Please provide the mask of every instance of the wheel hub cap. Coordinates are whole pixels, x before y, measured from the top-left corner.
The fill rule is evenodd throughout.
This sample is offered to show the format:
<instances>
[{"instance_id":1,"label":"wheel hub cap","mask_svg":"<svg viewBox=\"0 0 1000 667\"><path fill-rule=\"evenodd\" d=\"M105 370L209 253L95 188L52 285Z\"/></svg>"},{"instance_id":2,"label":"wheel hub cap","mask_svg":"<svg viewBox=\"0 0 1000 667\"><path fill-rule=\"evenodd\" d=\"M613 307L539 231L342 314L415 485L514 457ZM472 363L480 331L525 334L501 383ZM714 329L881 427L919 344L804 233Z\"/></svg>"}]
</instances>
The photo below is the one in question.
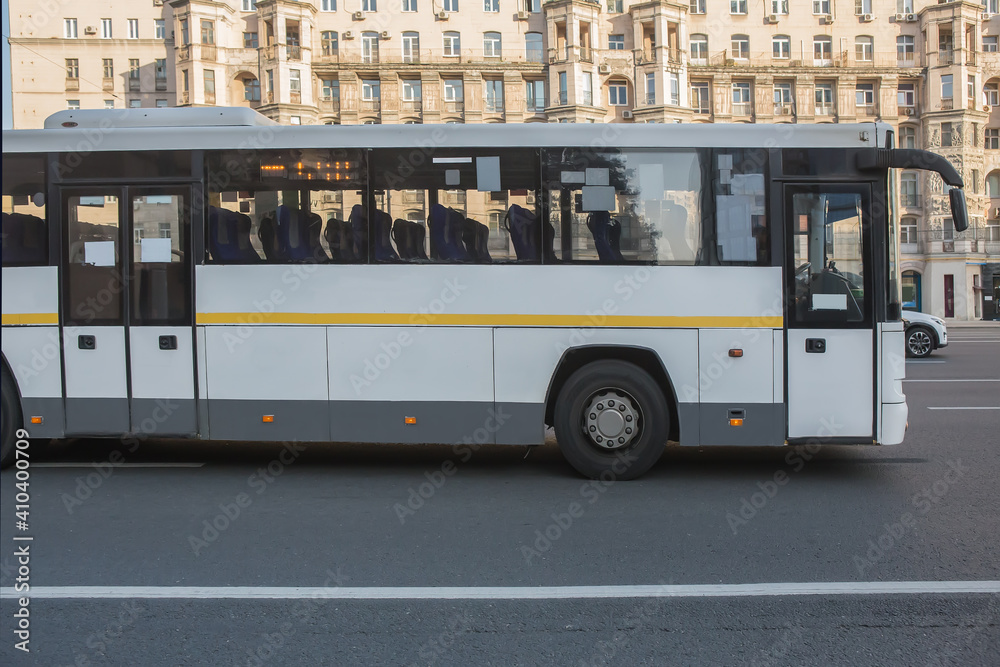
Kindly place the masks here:
<instances>
[{"instance_id":1,"label":"wheel hub cap","mask_svg":"<svg viewBox=\"0 0 1000 667\"><path fill-rule=\"evenodd\" d=\"M909 342L911 351L916 354L925 354L929 349L931 344L929 337L926 333L918 331L910 335Z\"/></svg>"},{"instance_id":2,"label":"wheel hub cap","mask_svg":"<svg viewBox=\"0 0 1000 667\"><path fill-rule=\"evenodd\" d=\"M640 433L640 414L633 399L622 391L606 389L595 393L588 402L584 415L584 430L592 443L602 449L617 449L631 444Z\"/></svg>"}]
</instances>

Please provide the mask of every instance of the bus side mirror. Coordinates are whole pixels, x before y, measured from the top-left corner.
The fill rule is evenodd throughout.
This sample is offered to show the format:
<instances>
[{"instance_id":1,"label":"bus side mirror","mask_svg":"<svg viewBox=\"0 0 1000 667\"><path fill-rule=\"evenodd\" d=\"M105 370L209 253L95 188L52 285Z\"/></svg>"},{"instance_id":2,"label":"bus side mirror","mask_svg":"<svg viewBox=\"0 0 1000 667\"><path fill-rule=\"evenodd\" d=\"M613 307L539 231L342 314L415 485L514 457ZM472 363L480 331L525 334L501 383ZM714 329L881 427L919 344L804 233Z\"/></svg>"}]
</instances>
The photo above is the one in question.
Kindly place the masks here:
<instances>
[{"instance_id":1,"label":"bus side mirror","mask_svg":"<svg viewBox=\"0 0 1000 667\"><path fill-rule=\"evenodd\" d=\"M952 188L949 192L952 218L954 223L954 227L957 232L963 232L968 228L969 224L967 205L964 192L961 188Z\"/></svg>"}]
</instances>

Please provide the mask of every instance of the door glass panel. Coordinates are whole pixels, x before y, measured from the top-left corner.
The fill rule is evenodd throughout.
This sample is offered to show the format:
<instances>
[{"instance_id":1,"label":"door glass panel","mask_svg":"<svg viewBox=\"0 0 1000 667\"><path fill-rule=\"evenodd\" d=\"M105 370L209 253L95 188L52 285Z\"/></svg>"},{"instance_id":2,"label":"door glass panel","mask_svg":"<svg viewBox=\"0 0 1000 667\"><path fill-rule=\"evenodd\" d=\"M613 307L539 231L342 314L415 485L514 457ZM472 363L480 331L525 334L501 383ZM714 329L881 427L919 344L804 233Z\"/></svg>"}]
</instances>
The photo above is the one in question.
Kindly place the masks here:
<instances>
[{"instance_id":1,"label":"door glass panel","mask_svg":"<svg viewBox=\"0 0 1000 667\"><path fill-rule=\"evenodd\" d=\"M866 311L863 240L863 197L858 193L809 192L792 195L792 247L794 276L794 320L800 323L834 324L865 321Z\"/></svg>"},{"instance_id":2,"label":"door glass panel","mask_svg":"<svg viewBox=\"0 0 1000 667\"><path fill-rule=\"evenodd\" d=\"M189 226L186 195L178 192L168 193L161 192L130 193L132 221L132 242L131 255L133 263L130 318L132 325L190 325L190 258L186 248Z\"/></svg>"},{"instance_id":3,"label":"door glass panel","mask_svg":"<svg viewBox=\"0 0 1000 667\"><path fill-rule=\"evenodd\" d=\"M68 253L64 322L80 325L122 325L122 302L123 278L120 268L119 199L117 195L102 194L69 195L65 198L68 235L67 249Z\"/></svg>"}]
</instances>

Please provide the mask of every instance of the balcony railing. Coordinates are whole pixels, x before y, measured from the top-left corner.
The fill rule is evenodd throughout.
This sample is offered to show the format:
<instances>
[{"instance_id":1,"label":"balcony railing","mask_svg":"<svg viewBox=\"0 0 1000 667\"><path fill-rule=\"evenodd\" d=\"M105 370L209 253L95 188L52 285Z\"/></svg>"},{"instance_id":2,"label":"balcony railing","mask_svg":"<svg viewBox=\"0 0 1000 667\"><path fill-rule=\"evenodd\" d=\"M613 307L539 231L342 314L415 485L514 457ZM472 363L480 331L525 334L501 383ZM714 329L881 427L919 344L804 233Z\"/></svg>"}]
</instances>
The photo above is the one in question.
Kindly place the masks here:
<instances>
[{"instance_id":1,"label":"balcony railing","mask_svg":"<svg viewBox=\"0 0 1000 667\"><path fill-rule=\"evenodd\" d=\"M80 81L78 77L67 77L65 80L65 91L78 91L80 88Z\"/></svg>"},{"instance_id":2,"label":"balcony railing","mask_svg":"<svg viewBox=\"0 0 1000 667\"><path fill-rule=\"evenodd\" d=\"M336 56L322 56L316 59L316 63L333 65L346 69L352 69L359 65L370 65L397 66L417 63L450 66L460 63L474 63L489 68L497 68L514 64L541 70L544 63L530 58L524 49L505 49L501 51L463 48L458 52L453 54L442 49L433 49L421 48L419 52L404 53L400 50L384 48L374 53L363 52L360 46L347 46L342 44Z\"/></svg>"},{"instance_id":3,"label":"balcony railing","mask_svg":"<svg viewBox=\"0 0 1000 667\"><path fill-rule=\"evenodd\" d=\"M954 110L954 98L942 98L940 104L941 110Z\"/></svg>"},{"instance_id":4,"label":"balcony railing","mask_svg":"<svg viewBox=\"0 0 1000 667\"><path fill-rule=\"evenodd\" d=\"M422 100L416 99L418 100L405 100L401 101L401 111L412 113L420 113L422 110Z\"/></svg>"},{"instance_id":5,"label":"balcony railing","mask_svg":"<svg viewBox=\"0 0 1000 667\"><path fill-rule=\"evenodd\" d=\"M464 101L458 100L446 100L443 104L443 111L447 113L464 113Z\"/></svg>"},{"instance_id":6,"label":"balcony railing","mask_svg":"<svg viewBox=\"0 0 1000 667\"><path fill-rule=\"evenodd\" d=\"M102 90L107 91L113 91L114 87L114 77L104 77L102 80Z\"/></svg>"},{"instance_id":7,"label":"balcony railing","mask_svg":"<svg viewBox=\"0 0 1000 667\"><path fill-rule=\"evenodd\" d=\"M795 116L795 108L793 103L775 103L773 113L776 116Z\"/></svg>"},{"instance_id":8,"label":"balcony railing","mask_svg":"<svg viewBox=\"0 0 1000 667\"><path fill-rule=\"evenodd\" d=\"M876 117L878 114L876 106L873 103L868 105L856 105L856 115L863 117Z\"/></svg>"},{"instance_id":9,"label":"balcony railing","mask_svg":"<svg viewBox=\"0 0 1000 667\"><path fill-rule=\"evenodd\" d=\"M753 113L753 104L749 102L742 103L733 103L732 107L733 109L733 115L738 116L751 116Z\"/></svg>"},{"instance_id":10,"label":"balcony railing","mask_svg":"<svg viewBox=\"0 0 1000 667\"><path fill-rule=\"evenodd\" d=\"M656 103L655 93L648 93L645 97L645 105L650 106L654 106Z\"/></svg>"},{"instance_id":11,"label":"balcony railing","mask_svg":"<svg viewBox=\"0 0 1000 667\"><path fill-rule=\"evenodd\" d=\"M814 67L856 69L888 69L893 70L903 67L921 67L920 59L903 59L894 51L878 51L865 55L866 60L859 60L856 53L847 51L835 52L817 57L811 52L805 53L805 58L795 57L776 57L773 51L765 52L735 53L729 49L715 52L709 52L705 58L686 58L688 65L695 67L732 68L810 68ZM676 58L678 63L685 60L683 52L663 48L667 53L666 58L669 62ZM648 56L642 50L635 50L635 57L638 61Z\"/></svg>"},{"instance_id":12,"label":"balcony railing","mask_svg":"<svg viewBox=\"0 0 1000 667\"><path fill-rule=\"evenodd\" d=\"M381 101L378 99L373 99L371 100L361 100L360 107L360 111L377 112L381 112Z\"/></svg>"},{"instance_id":13,"label":"balcony railing","mask_svg":"<svg viewBox=\"0 0 1000 667\"><path fill-rule=\"evenodd\" d=\"M319 101L319 108L321 111L332 112L340 112L340 98L321 98Z\"/></svg>"},{"instance_id":14,"label":"balcony railing","mask_svg":"<svg viewBox=\"0 0 1000 667\"><path fill-rule=\"evenodd\" d=\"M836 115L835 107L831 106L814 106L814 115L817 116L831 117Z\"/></svg>"},{"instance_id":15,"label":"balcony railing","mask_svg":"<svg viewBox=\"0 0 1000 667\"><path fill-rule=\"evenodd\" d=\"M287 45L286 47L287 59L290 61L302 61L302 50L301 46L297 45Z\"/></svg>"},{"instance_id":16,"label":"balcony railing","mask_svg":"<svg viewBox=\"0 0 1000 667\"><path fill-rule=\"evenodd\" d=\"M700 114L707 115L711 114L711 108L706 105L702 106L697 106L693 107L693 112L696 114Z\"/></svg>"},{"instance_id":17,"label":"balcony railing","mask_svg":"<svg viewBox=\"0 0 1000 667\"><path fill-rule=\"evenodd\" d=\"M579 56L581 61L590 63L593 62L593 52L591 48L587 47L579 47Z\"/></svg>"}]
</instances>

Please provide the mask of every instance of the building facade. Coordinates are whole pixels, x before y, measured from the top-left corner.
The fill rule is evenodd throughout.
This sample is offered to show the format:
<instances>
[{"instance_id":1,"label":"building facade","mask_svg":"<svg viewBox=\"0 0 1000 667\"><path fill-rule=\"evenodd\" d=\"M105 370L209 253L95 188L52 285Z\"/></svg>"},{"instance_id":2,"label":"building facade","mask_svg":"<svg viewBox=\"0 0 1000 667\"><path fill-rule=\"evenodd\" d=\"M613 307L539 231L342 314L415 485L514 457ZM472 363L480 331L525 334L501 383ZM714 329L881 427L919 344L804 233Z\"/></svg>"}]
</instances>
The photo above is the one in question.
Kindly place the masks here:
<instances>
[{"instance_id":1,"label":"building facade","mask_svg":"<svg viewBox=\"0 0 1000 667\"><path fill-rule=\"evenodd\" d=\"M880 120L896 126L899 146L929 149L947 156L965 176L972 221L968 231L957 233L950 218L946 188L939 177L918 172L901 174L898 199L907 307L958 320L983 318L991 290L983 270L1000 252L1000 0L939 2L932 0L434 0L145 0L138 2L61 3L55 13L26 0L10 0L14 127L38 127L48 114L60 109L172 106L249 106L282 123L299 124L539 122L669 122L844 123Z\"/></svg>"}]
</instances>

